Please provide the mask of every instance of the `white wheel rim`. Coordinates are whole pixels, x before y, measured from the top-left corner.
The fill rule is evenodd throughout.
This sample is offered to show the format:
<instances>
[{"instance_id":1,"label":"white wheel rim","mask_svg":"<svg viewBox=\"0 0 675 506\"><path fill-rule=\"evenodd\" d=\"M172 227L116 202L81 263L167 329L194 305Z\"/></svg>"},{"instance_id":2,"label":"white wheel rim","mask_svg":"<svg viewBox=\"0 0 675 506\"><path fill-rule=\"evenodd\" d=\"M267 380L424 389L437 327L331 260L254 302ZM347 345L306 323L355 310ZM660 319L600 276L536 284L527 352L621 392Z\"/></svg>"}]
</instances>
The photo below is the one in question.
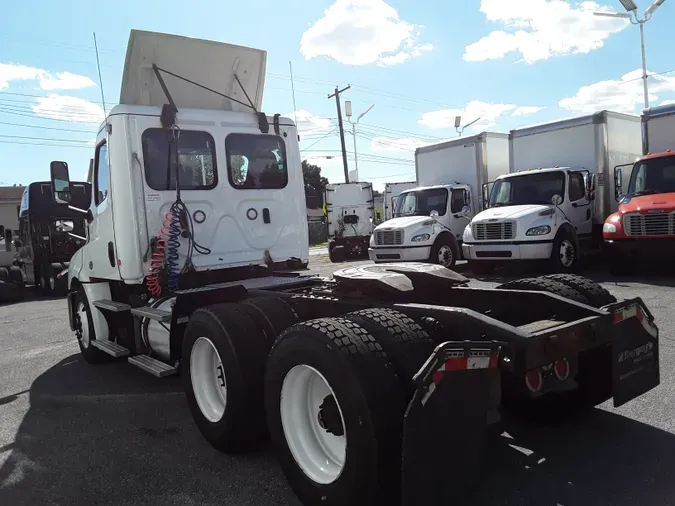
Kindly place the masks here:
<instances>
[{"instance_id":1,"label":"white wheel rim","mask_svg":"<svg viewBox=\"0 0 675 506\"><path fill-rule=\"evenodd\" d=\"M83 302L79 302L77 308L77 312L79 316L80 320L81 341L83 348L87 348L90 346L89 323L88 317L85 306Z\"/></svg>"},{"instance_id":2,"label":"white wheel rim","mask_svg":"<svg viewBox=\"0 0 675 506\"><path fill-rule=\"evenodd\" d=\"M453 256L452 248L446 245L442 245L438 252L438 263L441 265L446 267L452 264Z\"/></svg>"},{"instance_id":3,"label":"white wheel rim","mask_svg":"<svg viewBox=\"0 0 675 506\"><path fill-rule=\"evenodd\" d=\"M561 264L565 267L570 267L573 263L575 258L574 247L572 243L568 240L563 240L560 246L559 256Z\"/></svg>"},{"instance_id":4,"label":"white wheel rim","mask_svg":"<svg viewBox=\"0 0 675 506\"><path fill-rule=\"evenodd\" d=\"M280 414L286 441L296 462L305 474L316 483L326 485L334 482L341 474L345 464L347 443L346 435L337 436L327 431L320 423L321 406L325 399L332 397L335 401L342 425L342 432L345 432L344 417L333 391L325 378L315 369L306 365L297 365L290 370L284 379L281 391Z\"/></svg>"},{"instance_id":5,"label":"white wheel rim","mask_svg":"<svg viewBox=\"0 0 675 506\"><path fill-rule=\"evenodd\" d=\"M221 359L212 341L205 337L199 337L192 346L190 357L190 375L194 395L199 408L206 419L213 423L219 422L224 415L227 402L227 382Z\"/></svg>"}]
</instances>

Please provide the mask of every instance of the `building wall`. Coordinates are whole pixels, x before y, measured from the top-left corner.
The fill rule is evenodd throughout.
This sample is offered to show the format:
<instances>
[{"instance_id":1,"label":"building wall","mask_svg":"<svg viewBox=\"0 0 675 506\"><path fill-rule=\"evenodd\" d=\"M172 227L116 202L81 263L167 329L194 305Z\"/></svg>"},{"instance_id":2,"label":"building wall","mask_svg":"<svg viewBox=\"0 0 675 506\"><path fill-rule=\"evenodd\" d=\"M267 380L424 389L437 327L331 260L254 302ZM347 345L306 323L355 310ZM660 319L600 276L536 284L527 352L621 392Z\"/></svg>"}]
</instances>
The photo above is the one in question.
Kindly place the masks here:
<instances>
[{"instance_id":1,"label":"building wall","mask_svg":"<svg viewBox=\"0 0 675 506\"><path fill-rule=\"evenodd\" d=\"M12 186L8 187L0 187L0 225L13 230L18 230L18 217L17 208L21 201L21 197L25 188L22 186Z\"/></svg>"}]
</instances>

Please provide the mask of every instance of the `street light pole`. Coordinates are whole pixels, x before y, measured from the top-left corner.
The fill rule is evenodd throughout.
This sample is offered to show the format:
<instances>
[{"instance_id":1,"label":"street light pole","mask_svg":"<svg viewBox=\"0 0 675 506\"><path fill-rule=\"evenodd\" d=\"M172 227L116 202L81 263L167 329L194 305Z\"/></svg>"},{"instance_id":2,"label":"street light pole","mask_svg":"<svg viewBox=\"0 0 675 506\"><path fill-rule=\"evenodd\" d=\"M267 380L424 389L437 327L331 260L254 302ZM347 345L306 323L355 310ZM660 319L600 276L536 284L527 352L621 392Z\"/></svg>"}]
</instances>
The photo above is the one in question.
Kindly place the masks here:
<instances>
[{"instance_id":1,"label":"street light pole","mask_svg":"<svg viewBox=\"0 0 675 506\"><path fill-rule=\"evenodd\" d=\"M354 122L351 121L352 111L351 101L345 101L345 112L349 122L352 124L352 131L354 147L355 171L356 181L358 181L358 164L357 151L356 130L356 126L361 118L365 116L374 106L374 104L372 105L357 117L356 121Z\"/></svg>"},{"instance_id":2,"label":"street light pole","mask_svg":"<svg viewBox=\"0 0 675 506\"><path fill-rule=\"evenodd\" d=\"M644 105L645 109L649 109L648 77L646 63L646 55L644 33L644 24L652 18L653 14L666 0L655 0L649 8L645 10L642 20L639 18L637 12L638 7L633 0L619 0L628 12L624 13L594 12L595 16L618 18L628 19L633 24L639 24L641 44L642 73L644 100Z\"/></svg>"}]
</instances>

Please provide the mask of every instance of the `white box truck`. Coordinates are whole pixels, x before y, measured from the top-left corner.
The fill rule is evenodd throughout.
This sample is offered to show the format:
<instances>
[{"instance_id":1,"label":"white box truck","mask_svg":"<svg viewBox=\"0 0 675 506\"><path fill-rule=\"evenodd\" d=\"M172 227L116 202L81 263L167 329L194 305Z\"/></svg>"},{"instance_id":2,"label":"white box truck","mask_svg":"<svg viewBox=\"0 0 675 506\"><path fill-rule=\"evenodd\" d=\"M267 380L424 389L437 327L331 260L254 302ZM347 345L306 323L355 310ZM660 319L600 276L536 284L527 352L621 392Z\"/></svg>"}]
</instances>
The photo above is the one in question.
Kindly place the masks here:
<instances>
[{"instance_id":1,"label":"white box truck","mask_svg":"<svg viewBox=\"0 0 675 506\"><path fill-rule=\"evenodd\" d=\"M594 114L513 130L509 134L511 172L498 178L490 190L488 208L474 217L463 233L463 253L476 273L490 271L496 263L523 260L550 260L553 271L570 271L574 269L583 250L601 245L603 220L618 208L614 195L614 179L610 176L613 166L634 161L641 153L640 116L604 111Z\"/></svg>"},{"instance_id":2,"label":"white box truck","mask_svg":"<svg viewBox=\"0 0 675 506\"><path fill-rule=\"evenodd\" d=\"M509 147L507 134L488 132L417 148L415 154L417 181L420 185L399 194L392 218L376 227L370 242L369 257L376 262L409 261L426 261L452 267L461 256L462 232L475 212L482 208L481 186L501 174L507 173L509 168Z\"/></svg>"},{"instance_id":3,"label":"white box truck","mask_svg":"<svg viewBox=\"0 0 675 506\"><path fill-rule=\"evenodd\" d=\"M403 191L417 187L418 185L417 181L413 181L409 182L400 182L386 183L384 191L384 219L388 220L392 218L398 197Z\"/></svg>"},{"instance_id":4,"label":"white box truck","mask_svg":"<svg viewBox=\"0 0 675 506\"><path fill-rule=\"evenodd\" d=\"M341 262L349 258L367 258L369 241L373 230L374 212L374 203L372 183L364 182L331 183L326 186L325 197L327 219L329 259L333 262Z\"/></svg>"}]
</instances>

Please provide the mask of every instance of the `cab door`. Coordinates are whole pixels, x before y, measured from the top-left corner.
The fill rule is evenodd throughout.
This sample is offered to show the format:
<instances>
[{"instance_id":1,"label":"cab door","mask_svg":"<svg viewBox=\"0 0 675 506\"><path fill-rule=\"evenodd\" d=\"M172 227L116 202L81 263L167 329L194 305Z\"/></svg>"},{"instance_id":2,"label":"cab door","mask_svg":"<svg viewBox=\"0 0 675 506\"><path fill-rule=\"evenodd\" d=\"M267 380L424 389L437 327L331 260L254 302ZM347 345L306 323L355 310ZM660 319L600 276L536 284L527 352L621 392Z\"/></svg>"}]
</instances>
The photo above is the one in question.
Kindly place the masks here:
<instances>
[{"instance_id":1,"label":"cab door","mask_svg":"<svg viewBox=\"0 0 675 506\"><path fill-rule=\"evenodd\" d=\"M586 189L587 185L584 171L568 171L568 199L569 206L567 206L566 213L571 222L574 227L579 238L590 237L592 230L593 207L591 203L590 197Z\"/></svg>"},{"instance_id":2,"label":"cab door","mask_svg":"<svg viewBox=\"0 0 675 506\"><path fill-rule=\"evenodd\" d=\"M471 199L470 190L466 188L452 188L450 192L450 201L449 206L452 219L451 231L458 241L461 241L464 230L469 223L472 215L471 210Z\"/></svg>"}]
</instances>

